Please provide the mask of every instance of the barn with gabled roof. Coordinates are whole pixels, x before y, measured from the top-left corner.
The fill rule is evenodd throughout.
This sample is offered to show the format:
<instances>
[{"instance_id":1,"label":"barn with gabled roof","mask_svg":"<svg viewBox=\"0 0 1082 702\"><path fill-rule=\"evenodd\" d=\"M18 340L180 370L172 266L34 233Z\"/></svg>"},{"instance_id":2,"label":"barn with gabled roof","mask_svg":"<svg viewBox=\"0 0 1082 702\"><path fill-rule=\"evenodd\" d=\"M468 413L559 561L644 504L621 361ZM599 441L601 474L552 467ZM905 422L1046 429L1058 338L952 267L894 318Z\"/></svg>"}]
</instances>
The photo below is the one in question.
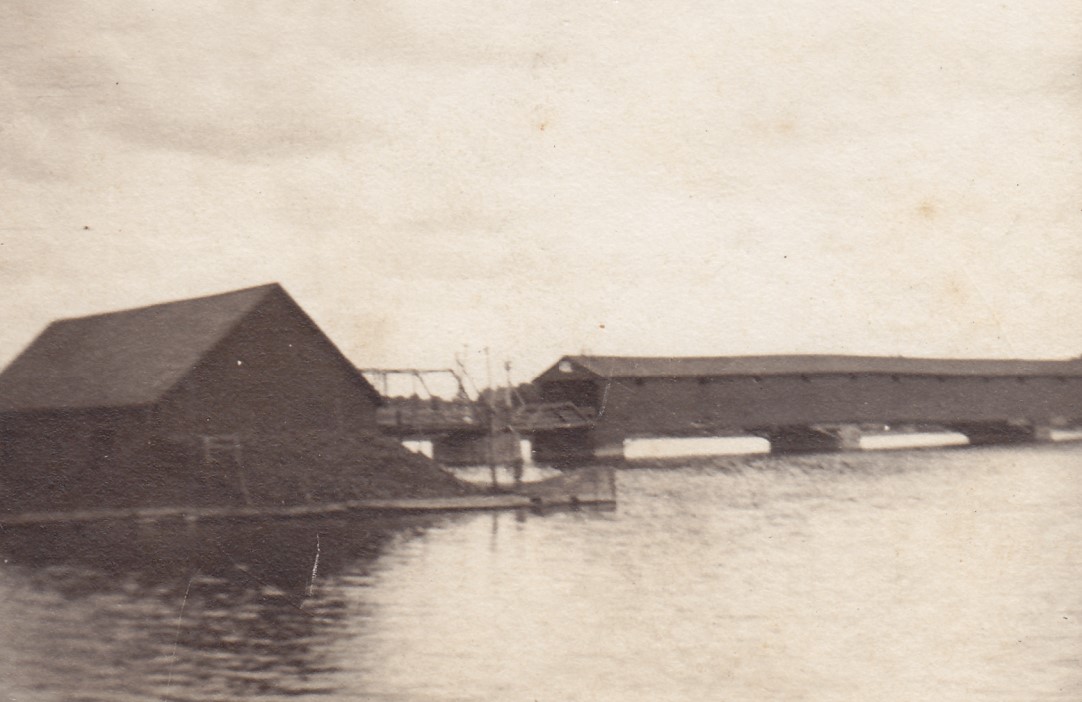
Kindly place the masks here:
<instances>
[{"instance_id":1,"label":"barn with gabled roof","mask_svg":"<svg viewBox=\"0 0 1082 702\"><path fill-rule=\"evenodd\" d=\"M280 504L393 492L396 486L414 492L453 485L442 471L377 436L375 412L381 397L279 284L270 284L212 296L53 322L0 375L0 497L2 509L60 509L93 506Z\"/></svg>"}]
</instances>

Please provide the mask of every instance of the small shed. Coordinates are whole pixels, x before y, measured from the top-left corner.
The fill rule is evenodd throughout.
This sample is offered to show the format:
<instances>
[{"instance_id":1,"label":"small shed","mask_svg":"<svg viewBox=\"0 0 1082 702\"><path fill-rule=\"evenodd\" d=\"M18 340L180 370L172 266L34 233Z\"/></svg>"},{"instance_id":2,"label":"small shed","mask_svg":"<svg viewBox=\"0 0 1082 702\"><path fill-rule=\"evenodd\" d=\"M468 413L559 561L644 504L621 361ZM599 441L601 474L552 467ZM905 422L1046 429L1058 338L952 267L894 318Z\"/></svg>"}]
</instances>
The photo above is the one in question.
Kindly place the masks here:
<instances>
[{"instance_id":1,"label":"small shed","mask_svg":"<svg viewBox=\"0 0 1082 702\"><path fill-rule=\"evenodd\" d=\"M382 398L278 283L209 296L51 323L0 376L0 507L3 511L157 505L186 506L309 502L324 498L365 497L365 491L395 477L374 474L408 466L411 480L448 478L434 465L422 465L402 448L377 437L375 411ZM367 467L372 474L358 477L357 469Z\"/></svg>"}]
</instances>

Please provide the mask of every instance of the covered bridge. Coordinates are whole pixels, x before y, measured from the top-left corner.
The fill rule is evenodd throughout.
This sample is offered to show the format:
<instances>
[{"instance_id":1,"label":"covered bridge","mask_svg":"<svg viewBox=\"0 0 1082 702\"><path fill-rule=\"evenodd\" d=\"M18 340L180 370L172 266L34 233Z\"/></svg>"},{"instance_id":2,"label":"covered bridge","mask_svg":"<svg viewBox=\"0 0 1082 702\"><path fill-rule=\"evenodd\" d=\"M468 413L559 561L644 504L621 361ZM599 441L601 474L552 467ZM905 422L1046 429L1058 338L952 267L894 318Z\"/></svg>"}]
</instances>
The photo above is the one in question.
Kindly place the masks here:
<instances>
[{"instance_id":1,"label":"covered bridge","mask_svg":"<svg viewBox=\"0 0 1082 702\"><path fill-rule=\"evenodd\" d=\"M825 355L763 356L662 358L658 357L566 356L535 379L545 402L572 402L595 417L591 429L534 436L534 444L540 458L572 455L597 456L617 454L625 438L712 436L751 434L769 439L773 452L848 449L858 442L860 425L879 424L933 425L967 434L972 444L1039 439L1049 428L1082 423L1082 359L1062 361L935 359Z\"/></svg>"},{"instance_id":2,"label":"covered bridge","mask_svg":"<svg viewBox=\"0 0 1082 702\"><path fill-rule=\"evenodd\" d=\"M279 284L270 284L222 294L51 323L0 375L0 510L56 510L96 507L289 504L330 498L363 497L389 480L441 484L450 476L375 434L379 395Z\"/></svg>"}]
</instances>

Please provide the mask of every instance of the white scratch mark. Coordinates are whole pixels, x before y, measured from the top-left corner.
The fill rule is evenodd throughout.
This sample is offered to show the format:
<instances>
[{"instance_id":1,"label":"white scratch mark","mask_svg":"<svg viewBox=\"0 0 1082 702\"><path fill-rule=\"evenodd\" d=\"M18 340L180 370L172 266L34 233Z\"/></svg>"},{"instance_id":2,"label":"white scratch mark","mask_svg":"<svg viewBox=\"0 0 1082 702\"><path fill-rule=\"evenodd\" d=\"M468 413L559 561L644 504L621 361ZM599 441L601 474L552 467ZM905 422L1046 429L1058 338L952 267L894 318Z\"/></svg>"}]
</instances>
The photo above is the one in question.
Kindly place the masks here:
<instances>
[{"instance_id":1,"label":"white scratch mark","mask_svg":"<svg viewBox=\"0 0 1082 702\"><path fill-rule=\"evenodd\" d=\"M317 532L316 545L316 551L312 569L306 592L306 597L311 597L313 592L314 585L317 574L320 555L320 536Z\"/></svg>"},{"instance_id":2,"label":"white scratch mark","mask_svg":"<svg viewBox=\"0 0 1082 702\"><path fill-rule=\"evenodd\" d=\"M597 416L597 419L601 419L604 415L606 409L609 392L612 381L611 377L606 378L606 383L603 390L601 401Z\"/></svg>"},{"instance_id":3,"label":"white scratch mark","mask_svg":"<svg viewBox=\"0 0 1082 702\"><path fill-rule=\"evenodd\" d=\"M167 680L166 690L168 691L171 687L174 669L181 630L182 622L193 579L198 575L198 570L189 580L184 595L178 616L176 628L176 633L170 661L169 674Z\"/></svg>"}]
</instances>

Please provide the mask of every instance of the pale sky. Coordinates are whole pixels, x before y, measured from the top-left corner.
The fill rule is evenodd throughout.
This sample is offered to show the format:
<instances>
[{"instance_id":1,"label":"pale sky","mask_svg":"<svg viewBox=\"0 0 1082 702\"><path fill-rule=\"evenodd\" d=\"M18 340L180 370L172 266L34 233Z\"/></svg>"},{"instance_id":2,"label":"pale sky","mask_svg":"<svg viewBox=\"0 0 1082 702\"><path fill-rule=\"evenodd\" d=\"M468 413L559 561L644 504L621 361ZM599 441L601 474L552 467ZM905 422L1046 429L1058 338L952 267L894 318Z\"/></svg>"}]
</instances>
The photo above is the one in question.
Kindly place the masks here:
<instances>
[{"instance_id":1,"label":"pale sky","mask_svg":"<svg viewBox=\"0 0 1082 702\"><path fill-rule=\"evenodd\" d=\"M628 2L227 1L7 0L0 6L0 285L7 309L0 332L0 365L14 357L50 320L279 281L360 366L448 366L467 344L474 364L486 345L524 381L567 353L674 355L805 353L1061 358L1082 355L1082 9L1064 0L1019 3L759 0Z\"/></svg>"}]
</instances>

